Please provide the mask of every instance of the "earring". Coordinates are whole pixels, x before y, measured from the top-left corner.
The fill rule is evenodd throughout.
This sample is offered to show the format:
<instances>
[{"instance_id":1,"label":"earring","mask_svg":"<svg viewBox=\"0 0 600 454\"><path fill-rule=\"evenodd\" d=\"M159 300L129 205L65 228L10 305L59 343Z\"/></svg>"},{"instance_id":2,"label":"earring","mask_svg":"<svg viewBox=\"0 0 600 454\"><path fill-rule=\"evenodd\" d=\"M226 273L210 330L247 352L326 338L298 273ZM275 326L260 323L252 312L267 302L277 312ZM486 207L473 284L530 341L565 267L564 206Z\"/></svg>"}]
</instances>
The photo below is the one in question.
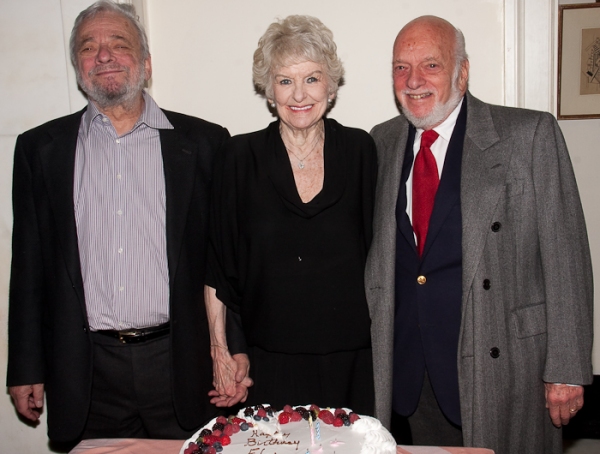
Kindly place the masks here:
<instances>
[{"instance_id":1,"label":"earring","mask_svg":"<svg viewBox=\"0 0 600 454\"><path fill-rule=\"evenodd\" d=\"M334 99L330 98L328 100L328 104L331 104L333 100Z\"/></svg>"},{"instance_id":2,"label":"earring","mask_svg":"<svg viewBox=\"0 0 600 454\"><path fill-rule=\"evenodd\" d=\"M273 102L269 105L273 108L277 107L276 106L275 102Z\"/></svg>"}]
</instances>

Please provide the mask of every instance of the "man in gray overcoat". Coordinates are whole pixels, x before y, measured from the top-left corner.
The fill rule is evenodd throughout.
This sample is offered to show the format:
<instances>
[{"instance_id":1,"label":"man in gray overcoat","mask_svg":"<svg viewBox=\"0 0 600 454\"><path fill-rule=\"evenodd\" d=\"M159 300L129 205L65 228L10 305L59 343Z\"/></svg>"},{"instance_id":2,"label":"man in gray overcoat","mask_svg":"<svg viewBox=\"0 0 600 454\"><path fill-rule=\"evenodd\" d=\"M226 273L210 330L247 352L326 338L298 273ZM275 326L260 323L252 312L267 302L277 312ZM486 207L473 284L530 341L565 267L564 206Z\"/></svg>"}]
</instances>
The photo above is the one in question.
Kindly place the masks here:
<instances>
[{"instance_id":1,"label":"man in gray overcoat","mask_svg":"<svg viewBox=\"0 0 600 454\"><path fill-rule=\"evenodd\" d=\"M561 453L561 429L583 406L583 387L592 381L591 359L593 290L590 254L582 208L568 152L556 120L548 113L488 105L467 92L469 65L462 33L445 20L426 15L407 24L396 37L393 54L394 90L403 114L372 129L380 157L373 242L366 270L366 286L371 318L377 416L389 427L392 413L408 418L414 444L479 446L493 449L497 453Z\"/></svg>"}]
</instances>

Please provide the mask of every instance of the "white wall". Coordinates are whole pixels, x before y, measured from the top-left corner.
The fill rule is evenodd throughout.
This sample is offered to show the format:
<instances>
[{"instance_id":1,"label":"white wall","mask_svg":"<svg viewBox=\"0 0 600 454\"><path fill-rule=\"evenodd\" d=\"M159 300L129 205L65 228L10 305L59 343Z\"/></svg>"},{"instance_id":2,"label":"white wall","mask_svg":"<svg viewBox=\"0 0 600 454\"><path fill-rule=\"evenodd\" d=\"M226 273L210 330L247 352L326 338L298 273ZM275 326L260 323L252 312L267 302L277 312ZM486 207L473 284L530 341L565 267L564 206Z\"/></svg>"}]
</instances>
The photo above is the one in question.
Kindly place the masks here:
<instances>
[{"instance_id":1,"label":"white wall","mask_svg":"<svg viewBox=\"0 0 600 454\"><path fill-rule=\"evenodd\" d=\"M0 275L0 382L5 383L7 348L7 303L12 222L11 189L13 150L17 134L53 118L67 114L85 105L83 97L78 93L74 80L74 74L68 63L65 38L69 34L76 14L90 4L90 0L1 0L0 5L0 55L3 61L0 67ZM44 414L39 428L35 428L19 422L7 392L0 400L0 453L41 453L48 452Z\"/></svg>"},{"instance_id":2,"label":"white wall","mask_svg":"<svg viewBox=\"0 0 600 454\"><path fill-rule=\"evenodd\" d=\"M484 101L552 110L554 77L551 38L555 0L406 0L306 0L299 2L268 0L252 1L244 0L130 0L143 6L149 32L154 71L151 93L162 107L198 116L228 127L232 135L262 128L272 119L263 100L253 93L251 75L252 55L259 37L273 20L293 13L315 15L333 30L346 70L346 85L340 89L338 103L330 116L345 124L369 129L374 125L396 115L390 76L391 48L396 34L403 25L416 16L435 13L451 21L464 31L471 62L471 91ZM76 88L66 44L75 16L93 0L1 0L0 5L0 53L3 63L0 67L0 225L0 379L4 379L6 360L6 321L12 220L10 194L13 146L17 134L50 119L78 110L86 103ZM586 212L595 262L600 263L600 211L593 198L599 187L597 173L600 168L599 155L591 144L599 142L598 120L561 122L571 150ZM48 453L44 416L40 427L34 429L18 421L7 394L0 401L0 453ZM595 352L596 373L600 373L600 351Z\"/></svg>"},{"instance_id":3,"label":"white wall","mask_svg":"<svg viewBox=\"0 0 600 454\"><path fill-rule=\"evenodd\" d=\"M252 57L259 38L276 18L294 14L307 14L317 16L332 30L346 70L346 85L340 88L337 105L329 115L346 125L360 127L368 130L376 124L397 115L391 85L391 51L395 35L405 23L419 15L435 13L446 18L463 30L472 62L472 91L488 102L503 103L503 1L439 0L404 1L392 0L306 0L302 2L263 0L256 2L237 0L214 2L181 1L185 8L173 8L173 4L158 0L147 0L148 28L150 32L154 71L152 93L164 107L196 115L228 127L232 135L264 128L272 119L263 100L254 93L252 83Z\"/></svg>"}]
</instances>

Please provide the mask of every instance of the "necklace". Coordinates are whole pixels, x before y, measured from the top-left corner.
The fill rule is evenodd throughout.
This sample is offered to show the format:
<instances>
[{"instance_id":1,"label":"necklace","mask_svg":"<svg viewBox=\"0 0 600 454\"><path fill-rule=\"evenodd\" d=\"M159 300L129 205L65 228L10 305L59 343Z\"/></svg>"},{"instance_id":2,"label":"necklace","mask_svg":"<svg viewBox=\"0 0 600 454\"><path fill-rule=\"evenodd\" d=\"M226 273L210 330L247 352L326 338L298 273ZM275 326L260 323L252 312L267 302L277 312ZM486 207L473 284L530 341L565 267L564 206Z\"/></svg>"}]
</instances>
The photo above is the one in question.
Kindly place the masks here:
<instances>
[{"instance_id":1,"label":"necklace","mask_svg":"<svg viewBox=\"0 0 600 454\"><path fill-rule=\"evenodd\" d=\"M304 162L319 146L319 145L323 144L323 122L321 121L319 128L314 138L312 147L309 152L302 157L298 156L286 143L287 142L286 137L287 134L285 133L281 124L279 126L279 132L284 145L287 152L292 154L298 161L298 167L301 171L305 166ZM291 141L292 144L294 141Z\"/></svg>"},{"instance_id":2,"label":"necklace","mask_svg":"<svg viewBox=\"0 0 600 454\"><path fill-rule=\"evenodd\" d=\"M304 160L313 153L316 148L317 148L316 145L302 158L298 157L291 149L287 148L286 149L295 156L298 161L298 166L300 169L304 169L305 167Z\"/></svg>"}]
</instances>

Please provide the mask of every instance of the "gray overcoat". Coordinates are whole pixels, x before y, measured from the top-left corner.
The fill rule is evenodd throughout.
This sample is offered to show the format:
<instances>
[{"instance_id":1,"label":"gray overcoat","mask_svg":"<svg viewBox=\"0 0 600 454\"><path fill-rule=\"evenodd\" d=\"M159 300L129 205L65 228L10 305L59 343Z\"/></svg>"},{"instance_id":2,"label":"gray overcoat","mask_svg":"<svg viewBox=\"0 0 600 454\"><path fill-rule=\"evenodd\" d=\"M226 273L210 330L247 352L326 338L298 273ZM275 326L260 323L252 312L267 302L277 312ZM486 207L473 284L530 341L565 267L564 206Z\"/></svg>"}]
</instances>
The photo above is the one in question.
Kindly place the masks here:
<instances>
[{"instance_id":1,"label":"gray overcoat","mask_svg":"<svg viewBox=\"0 0 600 454\"><path fill-rule=\"evenodd\" d=\"M593 378L591 365L593 292L591 260L584 218L574 175L565 143L556 120L548 113L489 105L467 93L467 122L461 170L461 193L463 268L462 316L457 358L464 445L491 448L497 453L561 453L561 431L553 426L545 406L544 383L589 384ZM408 121L401 115L373 128L372 134L378 147L379 167L373 241L367 264L366 285L372 328L376 400L376 416L389 428L391 414L394 311L394 273L396 230L395 209L408 132ZM491 281L489 291L483 288L484 278ZM491 349L501 354L495 359L490 353Z\"/></svg>"}]
</instances>

